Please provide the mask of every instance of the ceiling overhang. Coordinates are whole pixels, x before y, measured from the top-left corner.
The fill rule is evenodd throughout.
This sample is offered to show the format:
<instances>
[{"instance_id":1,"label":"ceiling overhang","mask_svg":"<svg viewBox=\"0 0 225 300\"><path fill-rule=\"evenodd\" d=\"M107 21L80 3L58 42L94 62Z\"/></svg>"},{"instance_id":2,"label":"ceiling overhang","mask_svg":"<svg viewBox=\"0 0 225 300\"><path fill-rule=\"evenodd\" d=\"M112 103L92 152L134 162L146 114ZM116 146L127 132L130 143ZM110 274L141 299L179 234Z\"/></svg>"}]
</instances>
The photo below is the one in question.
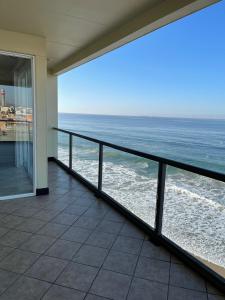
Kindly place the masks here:
<instances>
[{"instance_id":1,"label":"ceiling overhang","mask_svg":"<svg viewBox=\"0 0 225 300\"><path fill-rule=\"evenodd\" d=\"M127 22L123 24L119 24L118 26L85 46L57 64L53 66L50 70L53 74L59 74L85 63L102 55L127 43L168 24L214 3L219 2L214 0L205 1L205 0L194 1L190 0L177 0L173 1L165 1L153 7L151 6L143 12Z\"/></svg>"},{"instance_id":2,"label":"ceiling overhang","mask_svg":"<svg viewBox=\"0 0 225 300\"><path fill-rule=\"evenodd\" d=\"M46 38L47 48L48 72L52 74L60 74L89 61L144 35L183 17L219 1L220 0L129 0L41 0L1 0L0 5L0 28L11 31L15 31L42 37Z\"/></svg>"}]
</instances>

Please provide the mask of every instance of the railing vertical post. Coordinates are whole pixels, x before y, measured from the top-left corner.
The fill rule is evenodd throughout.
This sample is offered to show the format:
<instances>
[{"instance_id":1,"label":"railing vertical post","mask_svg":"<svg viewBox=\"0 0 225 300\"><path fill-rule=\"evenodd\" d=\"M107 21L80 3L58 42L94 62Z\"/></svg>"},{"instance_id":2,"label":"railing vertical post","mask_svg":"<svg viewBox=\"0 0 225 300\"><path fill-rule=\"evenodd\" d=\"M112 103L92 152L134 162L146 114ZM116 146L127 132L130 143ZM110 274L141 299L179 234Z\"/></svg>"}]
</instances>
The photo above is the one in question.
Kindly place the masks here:
<instances>
[{"instance_id":1,"label":"railing vertical post","mask_svg":"<svg viewBox=\"0 0 225 300\"><path fill-rule=\"evenodd\" d=\"M162 231L163 210L164 202L165 185L166 175L166 164L159 162L158 173L158 179L157 192L156 211L155 227L155 231L157 236L160 236Z\"/></svg>"},{"instance_id":2,"label":"railing vertical post","mask_svg":"<svg viewBox=\"0 0 225 300\"><path fill-rule=\"evenodd\" d=\"M102 179L103 163L103 144L100 143L99 146L99 161L98 176L98 191L102 191Z\"/></svg>"},{"instance_id":3,"label":"railing vertical post","mask_svg":"<svg viewBox=\"0 0 225 300\"><path fill-rule=\"evenodd\" d=\"M69 168L72 169L72 141L73 137L72 134L69 134Z\"/></svg>"}]
</instances>

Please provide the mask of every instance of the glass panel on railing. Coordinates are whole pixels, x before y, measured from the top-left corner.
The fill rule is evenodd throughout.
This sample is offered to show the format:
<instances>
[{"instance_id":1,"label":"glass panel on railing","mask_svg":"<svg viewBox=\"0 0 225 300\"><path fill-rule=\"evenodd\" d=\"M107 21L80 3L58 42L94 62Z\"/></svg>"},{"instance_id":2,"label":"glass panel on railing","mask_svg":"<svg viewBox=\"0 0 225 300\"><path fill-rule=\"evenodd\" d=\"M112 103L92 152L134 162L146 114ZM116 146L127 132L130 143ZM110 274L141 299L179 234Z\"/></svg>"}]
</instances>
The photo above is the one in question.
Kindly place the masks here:
<instances>
[{"instance_id":1,"label":"glass panel on railing","mask_svg":"<svg viewBox=\"0 0 225 300\"><path fill-rule=\"evenodd\" d=\"M118 202L149 225L154 227L155 219L156 198L157 186L158 163L130 154L106 147L104 147L103 166L103 191L112 197Z\"/></svg>"},{"instance_id":2,"label":"glass panel on railing","mask_svg":"<svg viewBox=\"0 0 225 300\"><path fill-rule=\"evenodd\" d=\"M99 146L98 144L75 136L73 137L72 158L72 166L73 170L80 174L80 175L93 184L97 186L98 184L98 168L99 150Z\"/></svg>"},{"instance_id":3,"label":"glass panel on railing","mask_svg":"<svg viewBox=\"0 0 225 300\"><path fill-rule=\"evenodd\" d=\"M58 157L57 157L59 161L63 162L66 166L69 166L69 134L62 132L58 131Z\"/></svg>"},{"instance_id":4,"label":"glass panel on railing","mask_svg":"<svg viewBox=\"0 0 225 300\"><path fill-rule=\"evenodd\" d=\"M225 183L172 167L167 167L167 173L164 206L163 226L162 233L171 240L184 249L199 259L208 266L225 277L225 201Z\"/></svg>"}]
</instances>

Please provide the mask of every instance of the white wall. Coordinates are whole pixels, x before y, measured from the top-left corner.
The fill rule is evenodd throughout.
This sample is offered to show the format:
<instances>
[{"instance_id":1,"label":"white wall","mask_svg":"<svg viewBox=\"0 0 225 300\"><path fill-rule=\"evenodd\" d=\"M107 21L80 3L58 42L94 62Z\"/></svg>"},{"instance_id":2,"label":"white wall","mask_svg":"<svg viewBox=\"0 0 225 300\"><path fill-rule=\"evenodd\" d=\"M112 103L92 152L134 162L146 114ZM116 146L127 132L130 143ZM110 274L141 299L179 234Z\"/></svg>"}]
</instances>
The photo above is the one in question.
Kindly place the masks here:
<instances>
[{"instance_id":1,"label":"white wall","mask_svg":"<svg viewBox=\"0 0 225 300\"><path fill-rule=\"evenodd\" d=\"M44 188L48 186L47 169L47 112L46 97L47 69L46 46L46 42L44 38L34 36L20 33L2 30L0 28L0 50L10 52L14 52L32 55L34 56L35 64L35 95L36 117L36 188Z\"/></svg>"},{"instance_id":2,"label":"white wall","mask_svg":"<svg viewBox=\"0 0 225 300\"><path fill-rule=\"evenodd\" d=\"M58 103L57 80L57 76L52 75L48 74L47 79L47 119L48 137L48 141L47 145L48 151L48 157L57 157L57 132L53 130L52 131L52 127L57 127L58 125Z\"/></svg>"}]
</instances>

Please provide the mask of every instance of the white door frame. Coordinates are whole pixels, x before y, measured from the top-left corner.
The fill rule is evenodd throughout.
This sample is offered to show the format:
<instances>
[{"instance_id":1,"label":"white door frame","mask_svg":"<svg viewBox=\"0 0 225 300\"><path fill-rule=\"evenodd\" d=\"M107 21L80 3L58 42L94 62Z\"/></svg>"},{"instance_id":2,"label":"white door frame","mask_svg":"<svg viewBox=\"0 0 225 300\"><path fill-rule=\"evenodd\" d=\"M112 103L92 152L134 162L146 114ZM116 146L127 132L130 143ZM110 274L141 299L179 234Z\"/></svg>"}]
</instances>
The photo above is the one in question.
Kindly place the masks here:
<instances>
[{"instance_id":1,"label":"white door frame","mask_svg":"<svg viewBox=\"0 0 225 300\"><path fill-rule=\"evenodd\" d=\"M16 57L27 58L31 60L31 64L32 84L32 90L33 102L32 100L33 108L32 118L33 122L32 127L33 148L33 191L32 193L20 194L5 196L0 197L0 201L3 200L13 199L20 198L35 196L36 194L36 188L37 184L36 177L36 91L35 62L35 56L33 55L21 53L6 51L1 51L0 49L0 55L12 56Z\"/></svg>"}]
</instances>

